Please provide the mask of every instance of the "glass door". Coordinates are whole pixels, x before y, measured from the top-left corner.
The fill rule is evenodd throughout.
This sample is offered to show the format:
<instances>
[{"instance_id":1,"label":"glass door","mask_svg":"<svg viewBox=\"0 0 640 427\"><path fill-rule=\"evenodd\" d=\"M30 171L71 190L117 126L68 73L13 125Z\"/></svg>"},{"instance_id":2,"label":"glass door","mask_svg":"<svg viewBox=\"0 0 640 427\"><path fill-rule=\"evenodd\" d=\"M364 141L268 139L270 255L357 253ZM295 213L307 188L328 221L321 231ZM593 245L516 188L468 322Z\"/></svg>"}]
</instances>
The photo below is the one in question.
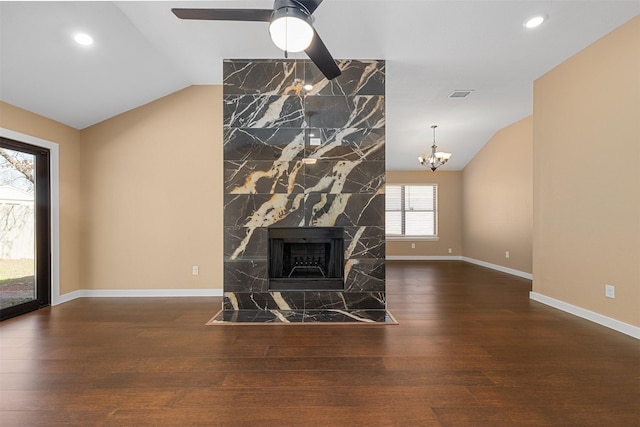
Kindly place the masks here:
<instances>
[{"instance_id":1,"label":"glass door","mask_svg":"<svg viewBox=\"0 0 640 427\"><path fill-rule=\"evenodd\" d=\"M3 320L50 304L50 196L49 151L43 148L0 137L0 319Z\"/></svg>"}]
</instances>

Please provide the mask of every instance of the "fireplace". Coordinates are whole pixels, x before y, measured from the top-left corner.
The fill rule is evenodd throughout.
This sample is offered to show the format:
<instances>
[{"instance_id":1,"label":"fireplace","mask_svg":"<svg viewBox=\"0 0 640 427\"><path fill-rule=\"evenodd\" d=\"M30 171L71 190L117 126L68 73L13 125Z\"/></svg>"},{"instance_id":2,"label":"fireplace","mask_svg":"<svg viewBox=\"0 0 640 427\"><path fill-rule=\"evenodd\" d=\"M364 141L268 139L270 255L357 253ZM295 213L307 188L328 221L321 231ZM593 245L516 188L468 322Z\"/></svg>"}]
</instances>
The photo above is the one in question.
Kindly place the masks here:
<instances>
[{"instance_id":1,"label":"fireplace","mask_svg":"<svg viewBox=\"0 0 640 427\"><path fill-rule=\"evenodd\" d=\"M310 60L253 60L225 60L223 64L224 220L223 306L225 313L265 311L259 315L269 317L272 310L300 313L308 320L314 316L307 312L341 310L357 316L356 312L386 309L385 273L385 61L338 60L343 76L328 82ZM296 76L320 89L294 96L289 91ZM311 156L318 161L310 165L301 160ZM314 142L309 140L310 128L314 133Z\"/></svg>"},{"instance_id":2,"label":"fireplace","mask_svg":"<svg viewBox=\"0 0 640 427\"><path fill-rule=\"evenodd\" d=\"M312 290L317 291L344 290L344 230L339 227L304 227L282 228L270 227L268 231L268 273L270 290Z\"/></svg>"}]
</instances>

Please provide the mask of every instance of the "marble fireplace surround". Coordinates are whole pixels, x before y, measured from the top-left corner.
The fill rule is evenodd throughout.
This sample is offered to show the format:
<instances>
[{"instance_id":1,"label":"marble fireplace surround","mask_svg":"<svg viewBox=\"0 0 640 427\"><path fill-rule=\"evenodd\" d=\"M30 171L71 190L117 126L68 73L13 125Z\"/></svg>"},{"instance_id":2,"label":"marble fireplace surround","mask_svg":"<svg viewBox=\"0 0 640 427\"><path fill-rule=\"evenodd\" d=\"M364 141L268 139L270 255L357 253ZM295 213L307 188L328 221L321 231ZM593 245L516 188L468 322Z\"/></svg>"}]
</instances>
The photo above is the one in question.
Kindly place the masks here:
<instances>
[{"instance_id":1,"label":"marble fireplace surround","mask_svg":"<svg viewBox=\"0 0 640 427\"><path fill-rule=\"evenodd\" d=\"M384 192L385 176L385 61L338 60L343 75L331 81L326 80L309 60L225 60L224 65L224 300L220 319L266 318L284 321L311 321L319 317L331 317L351 321L355 318L383 320L386 307L385 282ZM269 290L268 229L279 227L338 227L344 231L344 287L336 290ZM313 85L312 90L303 90L303 83Z\"/></svg>"}]
</instances>

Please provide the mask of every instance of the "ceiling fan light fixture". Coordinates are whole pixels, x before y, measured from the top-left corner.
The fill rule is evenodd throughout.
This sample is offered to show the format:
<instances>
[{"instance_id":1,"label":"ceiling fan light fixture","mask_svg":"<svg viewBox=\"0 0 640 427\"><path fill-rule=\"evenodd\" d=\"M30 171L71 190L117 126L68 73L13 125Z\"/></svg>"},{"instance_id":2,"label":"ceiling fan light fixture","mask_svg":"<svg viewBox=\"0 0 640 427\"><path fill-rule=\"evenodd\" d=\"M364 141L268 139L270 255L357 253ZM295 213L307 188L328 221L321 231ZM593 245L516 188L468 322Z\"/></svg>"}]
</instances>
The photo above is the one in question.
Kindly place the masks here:
<instances>
[{"instance_id":1,"label":"ceiling fan light fixture","mask_svg":"<svg viewBox=\"0 0 640 427\"><path fill-rule=\"evenodd\" d=\"M310 21L310 16L303 11L293 7L284 7L274 11L269 29L272 40L276 46L282 50L289 52L299 52L308 48L312 41L314 36L314 31Z\"/></svg>"}]
</instances>

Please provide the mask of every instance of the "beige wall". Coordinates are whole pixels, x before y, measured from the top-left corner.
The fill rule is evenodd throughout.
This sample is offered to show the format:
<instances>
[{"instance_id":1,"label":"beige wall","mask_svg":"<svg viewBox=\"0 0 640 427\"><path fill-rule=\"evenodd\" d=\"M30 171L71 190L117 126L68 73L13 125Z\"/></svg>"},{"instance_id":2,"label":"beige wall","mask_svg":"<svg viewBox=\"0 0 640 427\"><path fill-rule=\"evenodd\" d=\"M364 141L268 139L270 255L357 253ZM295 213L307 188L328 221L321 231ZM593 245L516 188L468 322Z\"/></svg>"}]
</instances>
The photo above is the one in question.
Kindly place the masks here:
<instances>
[{"instance_id":1,"label":"beige wall","mask_svg":"<svg viewBox=\"0 0 640 427\"><path fill-rule=\"evenodd\" d=\"M462 172L439 171L433 172L426 169L413 171L386 171L386 184L438 184L438 227L439 241L413 240L386 240L386 256L414 257L431 256L462 256L462 237L461 228L462 206ZM415 243L415 248L411 248L411 243ZM450 247L453 253L447 252Z\"/></svg>"},{"instance_id":2,"label":"beige wall","mask_svg":"<svg viewBox=\"0 0 640 427\"><path fill-rule=\"evenodd\" d=\"M640 16L631 21L593 44L537 80L534 85L534 226L533 291L569 303L635 326L640 326L640 52ZM616 285L616 299L604 298L604 283Z\"/></svg>"},{"instance_id":3,"label":"beige wall","mask_svg":"<svg viewBox=\"0 0 640 427\"><path fill-rule=\"evenodd\" d=\"M59 202L60 216L59 220L60 228L60 293L64 294L80 288L80 243L79 221L80 215L80 131L62 124L0 101L0 127L46 140L58 144L59 152Z\"/></svg>"},{"instance_id":4,"label":"beige wall","mask_svg":"<svg viewBox=\"0 0 640 427\"><path fill-rule=\"evenodd\" d=\"M462 175L462 203L463 207L462 224L463 256L528 273L532 272L533 191L532 186L532 126L533 120L530 116L498 131L464 169ZM506 250L510 257L506 258Z\"/></svg>"},{"instance_id":5,"label":"beige wall","mask_svg":"<svg viewBox=\"0 0 640 427\"><path fill-rule=\"evenodd\" d=\"M81 271L84 289L218 289L222 287L223 240L222 235L222 179L222 86L193 86L82 130L82 189L83 211L82 234L83 267ZM198 265L201 273L197 276L192 275L192 265Z\"/></svg>"}]
</instances>

